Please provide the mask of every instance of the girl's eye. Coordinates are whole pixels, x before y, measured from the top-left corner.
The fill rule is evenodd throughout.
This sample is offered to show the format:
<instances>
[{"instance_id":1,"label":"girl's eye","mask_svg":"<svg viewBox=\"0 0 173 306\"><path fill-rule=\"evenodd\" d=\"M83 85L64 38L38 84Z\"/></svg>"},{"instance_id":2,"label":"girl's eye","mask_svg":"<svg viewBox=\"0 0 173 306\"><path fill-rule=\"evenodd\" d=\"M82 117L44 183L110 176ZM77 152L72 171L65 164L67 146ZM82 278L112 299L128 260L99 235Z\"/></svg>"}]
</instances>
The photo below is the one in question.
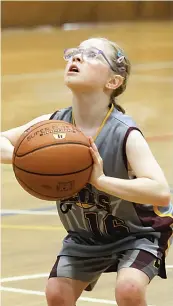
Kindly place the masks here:
<instances>
[{"instance_id":1,"label":"girl's eye","mask_svg":"<svg viewBox=\"0 0 173 306\"><path fill-rule=\"evenodd\" d=\"M90 52L89 56L93 58L94 57L96 56L96 53L92 52Z\"/></svg>"},{"instance_id":2,"label":"girl's eye","mask_svg":"<svg viewBox=\"0 0 173 306\"><path fill-rule=\"evenodd\" d=\"M75 51L73 51L70 55L70 57L72 57L76 56L79 52Z\"/></svg>"},{"instance_id":3,"label":"girl's eye","mask_svg":"<svg viewBox=\"0 0 173 306\"><path fill-rule=\"evenodd\" d=\"M68 60L75 56L78 52L77 50L69 50L69 52L66 52L65 57L67 60Z\"/></svg>"},{"instance_id":4,"label":"girl's eye","mask_svg":"<svg viewBox=\"0 0 173 306\"><path fill-rule=\"evenodd\" d=\"M87 53L86 51L86 56L89 58L95 58L97 56L96 52L92 51L88 51Z\"/></svg>"}]
</instances>

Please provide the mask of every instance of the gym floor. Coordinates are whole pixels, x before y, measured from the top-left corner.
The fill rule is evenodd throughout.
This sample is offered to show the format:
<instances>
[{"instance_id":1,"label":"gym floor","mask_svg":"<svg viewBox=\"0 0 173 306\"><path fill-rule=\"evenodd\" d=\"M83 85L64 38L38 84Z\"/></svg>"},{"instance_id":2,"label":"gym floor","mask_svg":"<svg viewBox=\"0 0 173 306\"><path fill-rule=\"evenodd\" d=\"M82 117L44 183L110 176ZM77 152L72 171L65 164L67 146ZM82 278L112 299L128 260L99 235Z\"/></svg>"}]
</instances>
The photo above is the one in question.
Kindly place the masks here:
<instances>
[{"instance_id":1,"label":"gym floor","mask_svg":"<svg viewBox=\"0 0 173 306\"><path fill-rule=\"evenodd\" d=\"M63 49L75 46L88 37L103 36L115 41L125 49L132 63L132 74L126 91L119 101L126 110L136 121L146 137L152 151L163 170L173 193L173 166L172 162L173 150L173 89L172 85L173 79L173 43L172 39L173 23L169 22L131 23L114 24L107 26L91 27L75 30L69 30L46 28L42 28L30 30L3 30L2 36L2 131L23 124L40 115L53 112L57 109L71 105L71 94L63 83L63 70L65 66L63 59ZM46 305L44 290L48 274L55 260L65 233L56 212L55 203L38 200L28 194L20 187L15 178L11 166L2 165L2 208L1 212L2 218L2 277L1 281L2 299L2 305L11 306L41 306ZM171 247L166 260L168 280L162 280L158 277L154 279L148 287L147 296L148 305L157 306L171 306L173 302L173 248ZM89 302L92 306L115 304L114 297L114 289L116 273L102 275L95 289L90 293L84 292L77 305L84 306Z\"/></svg>"}]
</instances>

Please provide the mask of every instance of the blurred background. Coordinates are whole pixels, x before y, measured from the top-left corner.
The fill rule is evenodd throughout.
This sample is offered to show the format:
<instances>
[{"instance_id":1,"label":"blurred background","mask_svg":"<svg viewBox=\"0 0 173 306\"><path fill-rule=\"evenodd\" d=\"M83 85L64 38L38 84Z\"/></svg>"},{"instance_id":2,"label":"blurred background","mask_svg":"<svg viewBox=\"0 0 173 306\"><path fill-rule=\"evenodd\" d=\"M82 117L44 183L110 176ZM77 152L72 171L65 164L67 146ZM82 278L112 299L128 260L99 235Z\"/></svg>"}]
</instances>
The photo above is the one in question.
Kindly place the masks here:
<instances>
[{"instance_id":1,"label":"blurred background","mask_svg":"<svg viewBox=\"0 0 173 306\"><path fill-rule=\"evenodd\" d=\"M145 135L152 151L163 170L173 192L173 88L173 1L1 1L1 22L2 66L1 123L2 131L25 123L40 115L53 112L57 109L71 105L71 92L64 86L63 77L65 65L63 58L63 50L68 47L75 47L82 41L90 37L105 37L116 42L124 49L132 64L132 73L125 93L119 97L119 102L134 119ZM30 196L19 185L15 179L11 166L2 165L2 264L3 289L2 302L7 306L15 306L46 305L44 297L44 289L47 276L54 262L61 245L61 240L65 234L56 213L55 203L42 201ZM150 304L157 306L171 306L173 302L172 292L173 272L173 252L171 248L167 261L167 271L169 279L164 282L156 278L151 284L148 291L148 300ZM110 304L114 299L114 289L115 275L103 275L93 293L83 293L83 299L79 300L78 305L84 306L87 302L101 304L97 299L103 299L102 304ZM162 295L158 296L159 287L162 289Z\"/></svg>"},{"instance_id":2,"label":"blurred background","mask_svg":"<svg viewBox=\"0 0 173 306\"><path fill-rule=\"evenodd\" d=\"M63 25L65 23L74 23L93 22L97 24L101 22L133 21L147 21L171 20L173 16L173 5L172 1L2 1L2 28L11 27L30 27L44 25L50 25L58 27Z\"/></svg>"},{"instance_id":3,"label":"blurred background","mask_svg":"<svg viewBox=\"0 0 173 306\"><path fill-rule=\"evenodd\" d=\"M172 35L173 1L167 1L2 1L1 5L2 11L2 103L3 112L2 128L9 128L15 125L20 124L36 115L51 111L59 107L59 103L70 103L67 89L63 87L63 70L65 66L63 58L63 52L64 48L78 45L83 40L95 36L104 36L115 41L123 47L132 63L132 75L128 89L121 99L123 104L128 102L127 108L132 100L137 99L145 117L149 104L150 118L152 111L151 100L156 99L156 94L160 104L165 95L171 98L171 92L166 90L158 92L158 87L148 87L149 80L155 84L154 76L160 77L158 82L161 82L161 76L163 72L168 76L172 71ZM8 106L14 107L15 104L15 112L9 112ZM146 93L150 99L145 108L146 98ZM144 82L138 81L146 75ZM35 106L31 115L31 106ZM132 115L136 111L136 107L132 110ZM138 90L135 89L137 81ZM163 86L168 86L169 82ZM8 116L4 115L8 112Z\"/></svg>"}]
</instances>

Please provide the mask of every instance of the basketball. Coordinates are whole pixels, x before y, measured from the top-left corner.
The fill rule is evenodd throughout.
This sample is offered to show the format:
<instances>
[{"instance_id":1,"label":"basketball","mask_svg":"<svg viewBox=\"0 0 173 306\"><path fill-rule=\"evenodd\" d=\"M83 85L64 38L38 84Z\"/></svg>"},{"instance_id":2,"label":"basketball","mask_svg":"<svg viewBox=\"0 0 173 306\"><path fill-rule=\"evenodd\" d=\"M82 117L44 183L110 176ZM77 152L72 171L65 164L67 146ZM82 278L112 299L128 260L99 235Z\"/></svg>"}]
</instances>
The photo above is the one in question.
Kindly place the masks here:
<instances>
[{"instance_id":1,"label":"basketball","mask_svg":"<svg viewBox=\"0 0 173 306\"><path fill-rule=\"evenodd\" d=\"M90 146L88 138L79 130L71 124L63 121L53 120L46 120L32 126L23 133L16 144L13 155L13 169L17 180L22 187L30 194L38 198L45 200L56 200L68 198L80 191L86 184L90 177L93 163L89 148Z\"/></svg>"}]
</instances>

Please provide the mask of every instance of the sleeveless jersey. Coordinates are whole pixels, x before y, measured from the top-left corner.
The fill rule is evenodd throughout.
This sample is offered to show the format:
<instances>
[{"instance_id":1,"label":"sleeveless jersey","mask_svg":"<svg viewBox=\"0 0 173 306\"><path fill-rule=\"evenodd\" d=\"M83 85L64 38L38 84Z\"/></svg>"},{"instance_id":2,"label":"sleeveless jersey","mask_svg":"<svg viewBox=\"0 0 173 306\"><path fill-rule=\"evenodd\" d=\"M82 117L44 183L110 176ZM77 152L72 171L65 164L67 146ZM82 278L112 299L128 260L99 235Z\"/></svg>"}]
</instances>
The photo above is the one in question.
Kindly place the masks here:
<instances>
[{"instance_id":1,"label":"sleeveless jersey","mask_svg":"<svg viewBox=\"0 0 173 306\"><path fill-rule=\"evenodd\" d=\"M57 209L62 223L68 233L67 237L64 240L62 249L59 255L64 255L89 257L93 256L107 255L114 250L120 252L129 249L142 249L150 252L156 256L161 258L169 246L173 230L173 207L171 203L168 207L157 207L149 204L145 205L130 202L105 193L94 188L91 184L87 184L80 192L73 197L59 202L57 202ZM124 179L135 179L129 175L127 167L127 160L125 151L126 141L128 136L131 131L138 128L132 118L120 112L114 108L108 119L97 137L95 143L103 160L104 172L106 176ZM72 108L68 107L54 113L50 119L57 120L61 120L72 123Z\"/></svg>"}]
</instances>

